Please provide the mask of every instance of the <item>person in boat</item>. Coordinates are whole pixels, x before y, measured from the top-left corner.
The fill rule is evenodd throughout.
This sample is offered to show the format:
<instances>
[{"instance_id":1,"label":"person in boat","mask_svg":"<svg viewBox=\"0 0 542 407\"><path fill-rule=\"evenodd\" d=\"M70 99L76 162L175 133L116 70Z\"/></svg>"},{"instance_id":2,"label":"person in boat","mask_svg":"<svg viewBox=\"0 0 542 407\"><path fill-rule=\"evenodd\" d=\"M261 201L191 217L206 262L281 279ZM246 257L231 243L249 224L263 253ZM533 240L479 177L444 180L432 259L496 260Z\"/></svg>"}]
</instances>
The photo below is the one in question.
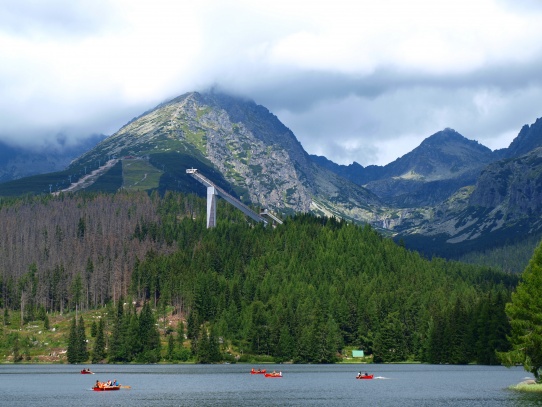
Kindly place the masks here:
<instances>
[{"instance_id":1,"label":"person in boat","mask_svg":"<svg viewBox=\"0 0 542 407\"><path fill-rule=\"evenodd\" d=\"M278 375L282 377L282 373L280 370Z\"/></svg>"},{"instance_id":2,"label":"person in boat","mask_svg":"<svg viewBox=\"0 0 542 407\"><path fill-rule=\"evenodd\" d=\"M115 378L112 384L114 386L118 386L117 378L116 380Z\"/></svg>"}]
</instances>

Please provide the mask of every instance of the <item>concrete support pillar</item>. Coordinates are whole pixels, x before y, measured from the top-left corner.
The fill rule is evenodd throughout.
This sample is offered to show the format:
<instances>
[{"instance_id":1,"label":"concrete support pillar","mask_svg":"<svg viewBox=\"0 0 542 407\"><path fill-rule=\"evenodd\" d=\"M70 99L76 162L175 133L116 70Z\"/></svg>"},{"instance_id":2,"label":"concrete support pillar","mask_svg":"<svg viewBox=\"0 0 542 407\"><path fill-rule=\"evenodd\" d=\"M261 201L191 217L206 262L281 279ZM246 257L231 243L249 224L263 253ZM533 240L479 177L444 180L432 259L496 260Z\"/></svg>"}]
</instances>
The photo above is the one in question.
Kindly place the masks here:
<instances>
[{"instance_id":1,"label":"concrete support pillar","mask_svg":"<svg viewBox=\"0 0 542 407\"><path fill-rule=\"evenodd\" d=\"M216 226L216 205L217 195L216 191L214 187L207 187L207 228L212 228Z\"/></svg>"}]
</instances>

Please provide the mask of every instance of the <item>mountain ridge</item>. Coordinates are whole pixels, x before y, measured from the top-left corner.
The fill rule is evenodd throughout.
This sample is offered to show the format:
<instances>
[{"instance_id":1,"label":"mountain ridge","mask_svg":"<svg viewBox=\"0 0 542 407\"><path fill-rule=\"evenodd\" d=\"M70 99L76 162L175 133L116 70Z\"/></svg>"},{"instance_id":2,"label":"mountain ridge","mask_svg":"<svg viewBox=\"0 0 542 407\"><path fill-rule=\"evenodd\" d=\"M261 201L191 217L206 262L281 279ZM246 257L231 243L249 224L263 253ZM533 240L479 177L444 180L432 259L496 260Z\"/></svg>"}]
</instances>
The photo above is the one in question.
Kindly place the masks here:
<instances>
[{"instance_id":1,"label":"mountain ridge","mask_svg":"<svg viewBox=\"0 0 542 407\"><path fill-rule=\"evenodd\" d=\"M113 157L119 159L116 175L109 177L107 189L127 186L123 180L113 178L125 176L133 166L129 161L135 159L144 160L159 171L159 181L146 187L164 192L170 188L205 195L205 188L186 175L186 168L198 168L223 188L246 203L275 211L283 216L301 212L312 212L319 215L334 216L358 223L368 223L382 232L430 255L457 252L461 246L471 251L477 240L501 244L516 229L542 235L542 226L530 219L542 209L542 196L538 194L536 178L542 164L536 155L515 156L520 152L542 146L542 119L524 126L509 148L494 151L447 128L428 137L415 149L385 166L338 165L324 157L311 156L304 149L293 133L269 110L253 101L219 93L190 92L163 103L133 119L95 147L80 156L59 176L77 179ZM40 187L40 193L56 184L48 182ZM93 188L99 190L102 181L97 179ZM500 202L495 191L504 191ZM535 226L526 229L528 222Z\"/></svg>"}]
</instances>

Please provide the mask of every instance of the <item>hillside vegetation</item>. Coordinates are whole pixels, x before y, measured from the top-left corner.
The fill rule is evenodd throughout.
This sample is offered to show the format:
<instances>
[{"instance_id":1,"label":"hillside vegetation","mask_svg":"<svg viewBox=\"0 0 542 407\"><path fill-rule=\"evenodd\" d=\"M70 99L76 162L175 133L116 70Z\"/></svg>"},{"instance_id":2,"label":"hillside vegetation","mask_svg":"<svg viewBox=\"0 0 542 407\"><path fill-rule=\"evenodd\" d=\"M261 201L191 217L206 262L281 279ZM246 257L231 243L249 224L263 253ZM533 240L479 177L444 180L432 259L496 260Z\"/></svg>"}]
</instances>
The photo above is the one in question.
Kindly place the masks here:
<instances>
[{"instance_id":1,"label":"hillside vegetation","mask_svg":"<svg viewBox=\"0 0 542 407\"><path fill-rule=\"evenodd\" d=\"M506 334L509 330L503 307L517 281L514 276L479 267L436 259L428 261L370 229L331 219L299 214L274 229L251 223L238 211L219 200L217 228L205 229L205 201L193 195L167 193L163 196L134 192L123 192L115 194L71 194L0 201L1 256L0 305L4 312L1 346L3 360L38 359L38 349L50 350L41 337L55 328L55 353L67 352L76 321L75 311L84 316L84 330L87 340L91 329L90 353L76 361L144 362L193 360L204 363L227 359L283 361L302 363L328 363L337 361L346 349L361 348L377 362L420 361L435 363L499 363L494 352L507 350ZM98 332L103 331L103 346Z\"/></svg>"}]
</instances>

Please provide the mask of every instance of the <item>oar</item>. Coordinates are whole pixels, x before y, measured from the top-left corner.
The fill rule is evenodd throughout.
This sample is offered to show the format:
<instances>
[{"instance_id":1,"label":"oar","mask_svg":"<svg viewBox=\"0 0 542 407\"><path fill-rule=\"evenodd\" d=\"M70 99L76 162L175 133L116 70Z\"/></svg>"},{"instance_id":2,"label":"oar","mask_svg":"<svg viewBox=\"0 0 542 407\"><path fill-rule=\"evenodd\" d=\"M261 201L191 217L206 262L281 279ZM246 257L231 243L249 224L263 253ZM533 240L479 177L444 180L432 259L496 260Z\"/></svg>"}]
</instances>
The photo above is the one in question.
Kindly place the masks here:
<instances>
[{"instance_id":1,"label":"oar","mask_svg":"<svg viewBox=\"0 0 542 407\"><path fill-rule=\"evenodd\" d=\"M131 386L123 385L122 385L119 387L126 389L131 389Z\"/></svg>"}]
</instances>

